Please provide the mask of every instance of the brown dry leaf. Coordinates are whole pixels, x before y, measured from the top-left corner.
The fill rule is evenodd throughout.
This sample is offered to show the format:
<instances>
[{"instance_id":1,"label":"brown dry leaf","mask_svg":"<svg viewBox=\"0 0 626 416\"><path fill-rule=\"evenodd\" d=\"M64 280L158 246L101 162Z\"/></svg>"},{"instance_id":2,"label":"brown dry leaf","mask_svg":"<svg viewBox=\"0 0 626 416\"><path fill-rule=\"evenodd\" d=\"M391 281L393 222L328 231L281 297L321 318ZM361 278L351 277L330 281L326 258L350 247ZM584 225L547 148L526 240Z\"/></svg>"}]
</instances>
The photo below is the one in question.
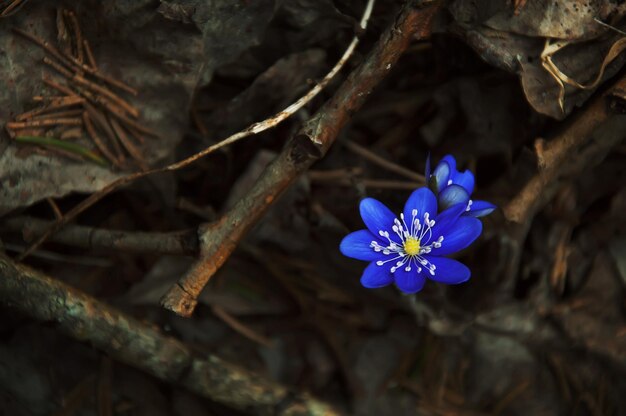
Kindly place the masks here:
<instances>
[{"instance_id":1,"label":"brown dry leaf","mask_svg":"<svg viewBox=\"0 0 626 416\"><path fill-rule=\"evenodd\" d=\"M553 61L552 56L560 50L568 45L568 42L561 42L551 43L549 39L546 42L544 50L541 54L542 65L559 84L559 106L564 112L564 104L565 88L563 84L565 83L580 89L593 89L597 87L601 81L605 71L606 66L612 62L626 47L626 38L619 38L612 46L602 62L597 75L595 79L589 83L585 84L580 83L563 73Z\"/></svg>"},{"instance_id":2,"label":"brown dry leaf","mask_svg":"<svg viewBox=\"0 0 626 416\"><path fill-rule=\"evenodd\" d=\"M517 9L519 13L515 16L512 12L508 2L484 0L475 2L480 9L486 7L493 12L483 23L487 26L496 30L529 36L575 41L580 41L595 38L607 31L599 24L595 20L617 19L626 13L626 4L619 4L620 2L602 0L598 1L580 0L532 0Z\"/></svg>"},{"instance_id":3,"label":"brown dry leaf","mask_svg":"<svg viewBox=\"0 0 626 416\"><path fill-rule=\"evenodd\" d=\"M519 75L527 100L536 111L557 119L562 119L576 107L582 104L603 81L616 73L626 60L620 53L624 48L622 35L611 29L603 21L617 22L626 13L626 4L603 0L594 2L565 0L539 0L526 3L517 16L508 2L492 0L455 0L448 6L456 22L447 29L459 34L489 63ZM558 54L546 54L546 43L553 46L555 41L567 43L568 47L560 50ZM550 62L542 58L542 51L545 56L551 57ZM580 88L574 85L585 85L589 88Z\"/></svg>"}]
</instances>

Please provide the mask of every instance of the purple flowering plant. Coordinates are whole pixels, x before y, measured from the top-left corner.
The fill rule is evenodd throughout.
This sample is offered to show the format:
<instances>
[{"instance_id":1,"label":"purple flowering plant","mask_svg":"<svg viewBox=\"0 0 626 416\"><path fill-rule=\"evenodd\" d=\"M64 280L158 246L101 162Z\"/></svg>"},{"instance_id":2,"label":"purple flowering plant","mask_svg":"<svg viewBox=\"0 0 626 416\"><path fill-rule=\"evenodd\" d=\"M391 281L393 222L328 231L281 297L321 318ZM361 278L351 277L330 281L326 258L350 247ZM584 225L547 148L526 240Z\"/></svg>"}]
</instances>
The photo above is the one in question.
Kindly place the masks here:
<instances>
[{"instance_id":1,"label":"purple flowering plant","mask_svg":"<svg viewBox=\"0 0 626 416\"><path fill-rule=\"evenodd\" d=\"M478 238L482 231L482 223L478 218L490 213L497 207L486 201L472 201L471 197L474 187L474 175L468 170L461 172L457 170L455 158L447 154L431 173L429 160L426 169L426 176L429 187L420 187L410 195L399 218L382 203L372 198L364 198L360 204L360 214L367 228L347 235L340 244L340 251L347 257L370 262L363 272L360 283L367 288L377 288L387 286L393 283L404 293L416 293L422 289L427 279L446 284L458 284L467 281L471 274L469 268L459 261L445 257L466 248Z\"/></svg>"}]
</instances>

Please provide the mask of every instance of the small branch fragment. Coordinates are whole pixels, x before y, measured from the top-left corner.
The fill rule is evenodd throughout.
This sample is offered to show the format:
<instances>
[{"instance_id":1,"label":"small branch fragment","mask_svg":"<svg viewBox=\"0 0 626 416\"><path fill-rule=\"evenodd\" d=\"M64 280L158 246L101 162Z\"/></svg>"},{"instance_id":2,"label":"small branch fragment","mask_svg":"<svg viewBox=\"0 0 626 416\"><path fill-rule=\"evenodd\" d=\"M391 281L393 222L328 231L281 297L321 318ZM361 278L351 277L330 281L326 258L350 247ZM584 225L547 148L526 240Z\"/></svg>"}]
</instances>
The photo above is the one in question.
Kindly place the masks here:
<instances>
[{"instance_id":1,"label":"small branch fragment","mask_svg":"<svg viewBox=\"0 0 626 416\"><path fill-rule=\"evenodd\" d=\"M13 0L1 11L0 12L0 18L4 17L8 17L16 13L23 5L27 3L28 0Z\"/></svg>"}]
</instances>

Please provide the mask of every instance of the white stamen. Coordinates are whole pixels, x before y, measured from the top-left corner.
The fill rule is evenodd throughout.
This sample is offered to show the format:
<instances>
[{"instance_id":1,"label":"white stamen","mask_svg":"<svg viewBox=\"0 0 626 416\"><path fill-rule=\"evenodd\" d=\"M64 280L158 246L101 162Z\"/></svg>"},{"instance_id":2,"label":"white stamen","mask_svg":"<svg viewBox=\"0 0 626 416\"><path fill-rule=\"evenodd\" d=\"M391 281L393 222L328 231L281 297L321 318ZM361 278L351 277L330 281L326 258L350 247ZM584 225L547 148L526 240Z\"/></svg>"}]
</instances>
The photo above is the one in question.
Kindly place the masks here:
<instances>
[{"instance_id":1,"label":"white stamen","mask_svg":"<svg viewBox=\"0 0 626 416\"><path fill-rule=\"evenodd\" d=\"M389 270L393 273L403 267L406 272L415 271L420 274L425 268L433 276L437 267L421 255L432 253L432 249L441 248L444 237L440 236L434 241L430 242L433 238L432 229L436 222L435 220L430 218L430 214L426 211L421 219L417 217L418 213L418 209L411 209L411 228L407 224L404 213L400 214L399 218L394 218L391 229L398 238L392 239L389 232L381 229L378 234L387 240L387 245L381 245L377 240L371 241L370 246L376 252L390 257L384 260L379 260L375 262L379 267L391 262L395 262ZM416 240L419 244L419 252L415 254L408 254L405 250L405 244L409 239ZM411 266L414 262L415 267Z\"/></svg>"}]
</instances>

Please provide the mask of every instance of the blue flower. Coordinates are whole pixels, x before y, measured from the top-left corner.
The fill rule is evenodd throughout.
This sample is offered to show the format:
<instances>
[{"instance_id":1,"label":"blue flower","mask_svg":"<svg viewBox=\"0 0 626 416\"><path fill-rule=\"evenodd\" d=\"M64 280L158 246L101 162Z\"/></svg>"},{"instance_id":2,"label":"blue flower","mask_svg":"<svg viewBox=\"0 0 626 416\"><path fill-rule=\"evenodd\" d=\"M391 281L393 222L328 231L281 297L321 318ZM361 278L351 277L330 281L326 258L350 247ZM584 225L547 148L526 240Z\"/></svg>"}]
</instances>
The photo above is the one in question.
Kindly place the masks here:
<instances>
[{"instance_id":1,"label":"blue flower","mask_svg":"<svg viewBox=\"0 0 626 416\"><path fill-rule=\"evenodd\" d=\"M446 155L439 163L431 174L430 171L430 159L427 160L426 171L426 176L429 188L436 194L438 199L439 209L443 210L451 206L462 203L466 205L466 212L462 215L477 217L486 216L495 210L496 206L490 202L470 199L474 189L475 181L473 173L468 170L461 172L456 169L456 161L454 157L450 155Z\"/></svg>"},{"instance_id":2,"label":"blue flower","mask_svg":"<svg viewBox=\"0 0 626 416\"><path fill-rule=\"evenodd\" d=\"M406 203L403 211L398 218L383 203L371 198L363 199L360 204L360 214L367 228L347 235L340 244L340 252L349 257L370 262L361 278L361 284L368 288L383 287L395 282L396 286L405 293L416 293L422 289L427 278L444 284L457 284L467 281L471 274L469 268L460 262L445 257L469 246L482 233L482 223L474 217L461 215L466 211L466 204L457 204L438 213L437 197L429 188L422 187L412 193Z\"/></svg>"}]
</instances>

